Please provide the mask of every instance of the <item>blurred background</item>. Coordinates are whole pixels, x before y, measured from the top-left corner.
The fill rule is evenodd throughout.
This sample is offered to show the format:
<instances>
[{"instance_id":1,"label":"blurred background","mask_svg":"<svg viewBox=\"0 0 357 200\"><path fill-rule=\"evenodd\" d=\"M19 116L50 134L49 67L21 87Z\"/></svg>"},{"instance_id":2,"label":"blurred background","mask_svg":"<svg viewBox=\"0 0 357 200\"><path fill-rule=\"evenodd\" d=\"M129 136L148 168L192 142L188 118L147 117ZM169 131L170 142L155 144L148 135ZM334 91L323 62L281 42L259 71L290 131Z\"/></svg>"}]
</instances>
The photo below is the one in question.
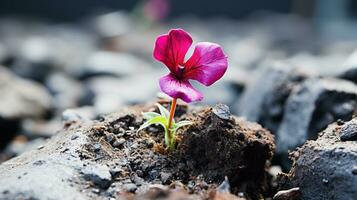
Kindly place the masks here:
<instances>
[{"instance_id":1,"label":"blurred background","mask_svg":"<svg viewBox=\"0 0 357 200\"><path fill-rule=\"evenodd\" d=\"M222 46L229 58L229 69L224 78L209 89L195 84L206 96L202 104L224 103L234 108L238 103L247 86L254 78L257 70L271 61L279 60L321 76L340 76L355 66L356 57L353 53L357 43L357 2L352 0L287 0L265 1L253 0L247 1L237 0L99 0L55 1L43 0L0 0L0 163L23 152L40 146L68 121L79 119L98 119L103 114L114 112L124 105L154 101L164 95L159 93L158 78L168 73L166 67L152 59L152 50L157 35L165 33L172 28L182 28L191 33L195 43L205 41L218 43ZM240 114L239 109L232 109L233 113Z\"/></svg>"}]
</instances>

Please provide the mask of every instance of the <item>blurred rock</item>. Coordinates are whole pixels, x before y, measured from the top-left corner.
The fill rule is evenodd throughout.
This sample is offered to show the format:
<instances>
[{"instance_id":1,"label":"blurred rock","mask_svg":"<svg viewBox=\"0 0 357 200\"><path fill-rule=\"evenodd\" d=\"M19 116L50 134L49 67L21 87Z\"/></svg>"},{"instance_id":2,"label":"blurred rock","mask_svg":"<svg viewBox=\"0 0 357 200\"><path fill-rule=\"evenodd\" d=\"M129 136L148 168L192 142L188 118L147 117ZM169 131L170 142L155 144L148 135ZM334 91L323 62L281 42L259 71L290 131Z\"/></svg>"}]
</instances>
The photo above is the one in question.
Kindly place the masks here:
<instances>
[{"instance_id":1,"label":"blurred rock","mask_svg":"<svg viewBox=\"0 0 357 200\"><path fill-rule=\"evenodd\" d=\"M147 73L134 76L120 79L112 77L103 77L93 78L89 80L86 85L88 96L92 99L88 100L94 103L93 104L97 114L103 114L113 112L122 106L122 105L139 103L152 100L156 98L156 95L159 90L157 79L162 73L153 72Z\"/></svg>"},{"instance_id":2,"label":"blurred rock","mask_svg":"<svg viewBox=\"0 0 357 200\"><path fill-rule=\"evenodd\" d=\"M29 141L23 136L18 136L5 148L4 153L6 155L9 157L13 157L18 156L26 152L37 149L37 148L41 148L42 145L45 144L45 139L41 138L39 138Z\"/></svg>"},{"instance_id":3,"label":"blurred rock","mask_svg":"<svg viewBox=\"0 0 357 200\"><path fill-rule=\"evenodd\" d=\"M288 190L282 190L278 192L274 195L273 200L299 200L300 198L300 190L297 186L296 188L292 188Z\"/></svg>"},{"instance_id":4,"label":"blurred rock","mask_svg":"<svg viewBox=\"0 0 357 200\"><path fill-rule=\"evenodd\" d=\"M41 120L26 119L21 122L21 132L25 135L30 139L39 138L47 138L51 137L56 134L56 132L60 130L62 128L62 124L60 119L59 118L55 118L49 121Z\"/></svg>"},{"instance_id":5,"label":"blurred rock","mask_svg":"<svg viewBox=\"0 0 357 200\"><path fill-rule=\"evenodd\" d=\"M252 78L247 84L246 88L242 95L241 99L234 104L233 111L246 118L251 121L257 121L274 133L276 133L283 118L285 103L291 92L299 83L308 77L313 75L306 71L301 70L285 63L275 62L277 63L269 63L268 67L261 69L254 75L250 75Z\"/></svg>"},{"instance_id":6,"label":"blurred rock","mask_svg":"<svg viewBox=\"0 0 357 200\"><path fill-rule=\"evenodd\" d=\"M357 50L353 52L345 62L344 64L344 68L346 68L344 72L339 75L340 78L346 79L351 81L357 84Z\"/></svg>"},{"instance_id":7,"label":"blurred rock","mask_svg":"<svg viewBox=\"0 0 357 200\"><path fill-rule=\"evenodd\" d=\"M357 147L355 141L341 141L340 137L342 125L335 123L328 126L328 128L324 130L316 141L311 140L306 142L303 146L291 154L294 163L292 168L289 173L281 176L280 179L280 183L281 189L287 189L295 187L300 187L301 199L318 200L326 199L345 200L354 200L357 195L357 177L353 170L356 168L357 152ZM356 117L354 120L346 123L356 123Z\"/></svg>"},{"instance_id":8,"label":"blurred rock","mask_svg":"<svg viewBox=\"0 0 357 200\"><path fill-rule=\"evenodd\" d=\"M349 120L353 115L357 106L357 86L348 81L333 79L309 79L305 81L298 87L294 89L286 102L284 116L278 131L276 134L277 144L277 154L287 154L288 150L291 150L304 143L308 139L316 139L318 132L322 131L329 124L339 119L344 120Z\"/></svg>"},{"instance_id":9,"label":"blurred rock","mask_svg":"<svg viewBox=\"0 0 357 200\"><path fill-rule=\"evenodd\" d=\"M82 98L84 94L84 90L82 84L78 81L72 78L68 75L63 73L53 73L46 79L45 84L51 93L53 97L52 99L52 103L53 107L55 107L57 111L57 113L62 113L65 109L70 108L78 107Z\"/></svg>"},{"instance_id":10,"label":"blurred rock","mask_svg":"<svg viewBox=\"0 0 357 200\"><path fill-rule=\"evenodd\" d=\"M83 106L85 107L80 107L72 109L66 109L62 114L62 122L66 123L65 124L74 122L79 121L87 121L92 120L97 116L93 107L87 106Z\"/></svg>"},{"instance_id":11,"label":"blurred rock","mask_svg":"<svg viewBox=\"0 0 357 200\"><path fill-rule=\"evenodd\" d=\"M123 77L136 74L134 73L144 73L151 68L147 63L137 57L130 54L122 53L116 53L112 52L100 51L101 52L96 52L90 56L82 68L80 69L79 76L83 79L94 76L103 75L108 75L118 77Z\"/></svg>"},{"instance_id":12,"label":"blurred rock","mask_svg":"<svg viewBox=\"0 0 357 200\"><path fill-rule=\"evenodd\" d=\"M8 70L0 66L0 93L2 94L2 98L0 100L0 117L6 119L20 119L28 117L35 118L39 118L44 116L51 106L51 97L45 88L38 84L34 82L20 78L15 75Z\"/></svg>"},{"instance_id":13,"label":"blurred rock","mask_svg":"<svg viewBox=\"0 0 357 200\"><path fill-rule=\"evenodd\" d=\"M124 34L127 34L133 27L133 22L128 13L126 13L123 11L118 11L114 12L108 13L94 17L90 22L92 27L101 38L105 38L112 37L120 36Z\"/></svg>"}]
</instances>

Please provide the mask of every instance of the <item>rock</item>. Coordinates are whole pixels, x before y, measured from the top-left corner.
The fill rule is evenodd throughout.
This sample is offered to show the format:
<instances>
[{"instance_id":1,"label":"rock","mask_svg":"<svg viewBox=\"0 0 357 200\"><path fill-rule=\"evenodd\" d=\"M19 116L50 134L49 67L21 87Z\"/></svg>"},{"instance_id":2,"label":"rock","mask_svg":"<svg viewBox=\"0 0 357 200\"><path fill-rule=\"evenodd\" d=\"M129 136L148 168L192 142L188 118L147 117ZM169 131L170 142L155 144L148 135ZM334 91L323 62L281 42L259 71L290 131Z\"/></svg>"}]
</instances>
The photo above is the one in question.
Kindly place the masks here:
<instances>
[{"instance_id":1,"label":"rock","mask_svg":"<svg viewBox=\"0 0 357 200\"><path fill-rule=\"evenodd\" d=\"M26 119L21 122L21 129L22 133L28 137L29 139L40 138L48 138L56 134L56 132L60 130L62 128L62 124L60 118L56 118L48 121L40 120Z\"/></svg>"},{"instance_id":2,"label":"rock","mask_svg":"<svg viewBox=\"0 0 357 200\"><path fill-rule=\"evenodd\" d=\"M127 191L128 192L132 192L133 193L137 190L137 186L133 183L127 183L123 185L123 189Z\"/></svg>"},{"instance_id":3,"label":"rock","mask_svg":"<svg viewBox=\"0 0 357 200\"><path fill-rule=\"evenodd\" d=\"M303 146L292 153L293 166L288 174L281 175L279 183L281 189L287 189L295 187L300 187L301 199L318 200L326 199L347 200L352 200L356 198L357 194L357 176L352 173L356 166L357 154L357 147L354 141L340 141L340 135L343 126L334 123L328 126L328 128L321 132L317 140L308 140ZM346 123L353 123L351 121Z\"/></svg>"},{"instance_id":4,"label":"rock","mask_svg":"<svg viewBox=\"0 0 357 200\"><path fill-rule=\"evenodd\" d=\"M341 129L340 133L340 137L341 141L356 141L357 139L357 119L353 119L347 123L344 124Z\"/></svg>"},{"instance_id":5,"label":"rock","mask_svg":"<svg viewBox=\"0 0 357 200\"><path fill-rule=\"evenodd\" d=\"M89 181L91 181L100 188L105 189L106 189L110 186L112 178L111 177L110 171L108 167L104 165L90 165L92 166L87 166L80 172L82 172L85 179Z\"/></svg>"},{"instance_id":6,"label":"rock","mask_svg":"<svg viewBox=\"0 0 357 200\"><path fill-rule=\"evenodd\" d=\"M223 120L229 120L231 116L231 114L229 110L229 107L227 105L221 104L217 104L212 110L213 113L218 117Z\"/></svg>"},{"instance_id":7,"label":"rock","mask_svg":"<svg viewBox=\"0 0 357 200\"><path fill-rule=\"evenodd\" d=\"M18 77L5 68L0 67L0 93L2 94L2 98L0 100L0 118L7 119L20 119L28 117L35 118L40 118L44 116L51 106L51 97L44 87L32 81L26 80Z\"/></svg>"},{"instance_id":8,"label":"rock","mask_svg":"<svg viewBox=\"0 0 357 200\"><path fill-rule=\"evenodd\" d=\"M353 82L357 84L357 51L355 50L347 59L343 65L344 71L337 76L340 78L345 79Z\"/></svg>"},{"instance_id":9,"label":"rock","mask_svg":"<svg viewBox=\"0 0 357 200\"><path fill-rule=\"evenodd\" d=\"M145 73L146 70L150 69L150 66L145 62L137 57L130 54L109 52L103 51L99 51L101 52L96 52L88 58L88 61L84 65L79 73L79 77L83 79L90 77L101 75L106 75L118 77L123 77L133 75L136 73Z\"/></svg>"},{"instance_id":10,"label":"rock","mask_svg":"<svg viewBox=\"0 0 357 200\"><path fill-rule=\"evenodd\" d=\"M276 200L299 200L300 196L300 190L297 186L296 188L292 188L288 190L285 190L279 191L274 195L273 199Z\"/></svg>"},{"instance_id":11,"label":"rock","mask_svg":"<svg viewBox=\"0 0 357 200\"><path fill-rule=\"evenodd\" d=\"M130 104L141 103L148 101L150 101L156 97L157 92L159 92L156 81L153 81L153 77L160 77L161 73L153 72L141 74L130 77L126 77L121 79L110 77L103 77L93 78L89 80L86 86L88 95L91 97L89 101L93 103L95 109L97 114L107 114L119 109L124 105ZM144 84L136 84L139 82Z\"/></svg>"},{"instance_id":12,"label":"rock","mask_svg":"<svg viewBox=\"0 0 357 200\"><path fill-rule=\"evenodd\" d=\"M65 109L78 107L80 103L81 99L84 95L84 90L82 84L78 81L72 78L68 75L63 73L53 73L48 77L46 78L45 83L46 87L48 88L51 93L53 97L52 102L58 113L62 113Z\"/></svg>"},{"instance_id":13,"label":"rock","mask_svg":"<svg viewBox=\"0 0 357 200\"><path fill-rule=\"evenodd\" d=\"M299 145L303 144L307 139L316 139L318 132L322 131L329 124L339 119L348 120L353 116L357 102L357 86L348 81L333 79L325 79L309 79L304 82L292 92L287 101L285 107L284 116L278 131L276 135L277 139L277 153L287 155L288 150L292 150ZM340 108L344 106L344 110Z\"/></svg>"},{"instance_id":14,"label":"rock","mask_svg":"<svg viewBox=\"0 0 357 200\"><path fill-rule=\"evenodd\" d=\"M73 109L66 109L62 114L62 122L64 122L66 124L78 121L88 121L94 119L96 116L95 112L93 107L87 106L83 106L85 107L81 107Z\"/></svg>"},{"instance_id":15,"label":"rock","mask_svg":"<svg viewBox=\"0 0 357 200\"><path fill-rule=\"evenodd\" d=\"M8 155L8 157L13 157L18 156L28 151L30 151L36 149L42 145L46 143L45 139L41 138L34 139L30 141L26 141L28 140L22 136L16 136L14 140L9 144L7 146L4 150L4 154Z\"/></svg>"},{"instance_id":16,"label":"rock","mask_svg":"<svg viewBox=\"0 0 357 200\"><path fill-rule=\"evenodd\" d=\"M306 78L313 75L309 72L294 67L285 63L277 62L275 63L268 63L267 67L265 67L258 71L256 75L250 75L254 77L248 82L245 90L242 95L241 99L237 101L233 108L233 113L235 113L246 118L251 121L257 121L275 134L280 126L284 113L284 106L286 101L294 87L295 87Z\"/></svg>"},{"instance_id":17,"label":"rock","mask_svg":"<svg viewBox=\"0 0 357 200\"><path fill-rule=\"evenodd\" d=\"M165 172L161 172L160 175L161 180L163 184L167 184L170 183L172 178L172 174L170 173Z\"/></svg>"}]
</instances>

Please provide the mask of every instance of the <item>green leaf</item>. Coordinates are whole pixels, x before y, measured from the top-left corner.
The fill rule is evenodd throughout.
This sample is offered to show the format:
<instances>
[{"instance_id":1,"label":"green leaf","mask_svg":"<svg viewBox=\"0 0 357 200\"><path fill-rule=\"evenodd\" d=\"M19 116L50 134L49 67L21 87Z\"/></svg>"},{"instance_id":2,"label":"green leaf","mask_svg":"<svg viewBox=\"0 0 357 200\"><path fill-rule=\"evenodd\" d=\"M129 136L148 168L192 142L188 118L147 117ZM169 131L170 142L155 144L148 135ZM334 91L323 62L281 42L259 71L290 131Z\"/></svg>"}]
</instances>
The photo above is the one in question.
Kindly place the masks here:
<instances>
[{"instance_id":1,"label":"green leaf","mask_svg":"<svg viewBox=\"0 0 357 200\"><path fill-rule=\"evenodd\" d=\"M143 124L142 124L138 130L139 131L143 129L148 127L149 126L154 124L158 124L164 127L164 128L166 132L167 126L168 123L166 118L162 116L158 116L156 117L155 117L147 121Z\"/></svg>"},{"instance_id":2,"label":"green leaf","mask_svg":"<svg viewBox=\"0 0 357 200\"><path fill-rule=\"evenodd\" d=\"M150 120L155 117L160 116L160 114L155 112L144 112L146 113L142 113L144 119L146 120Z\"/></svg>"},{"instance_id":3,"label":"green leaf","mask_svg":"<svg viewBox=\"0 0 357 200\"><path fill-rule=\"evenodd\" d=\"M166 108L161 105L157 103L156 104L158 107L160 111L161 115L162 116L166 118L167 119L168 119L170 114L168 110Z\"/></svg>"},{"instance_id":4,"label":"green leaf","mask_svg":"<svg viewBox=\"0 0 357 200\"><path fill-rule=\"evenodd\" d=\"M184 126L191 125L193 124L193 122L185 120L186 121L181 121L176 123L173 127L172 129L175 133L176 131L176 130Z\"/></svg>"}]
</instances>

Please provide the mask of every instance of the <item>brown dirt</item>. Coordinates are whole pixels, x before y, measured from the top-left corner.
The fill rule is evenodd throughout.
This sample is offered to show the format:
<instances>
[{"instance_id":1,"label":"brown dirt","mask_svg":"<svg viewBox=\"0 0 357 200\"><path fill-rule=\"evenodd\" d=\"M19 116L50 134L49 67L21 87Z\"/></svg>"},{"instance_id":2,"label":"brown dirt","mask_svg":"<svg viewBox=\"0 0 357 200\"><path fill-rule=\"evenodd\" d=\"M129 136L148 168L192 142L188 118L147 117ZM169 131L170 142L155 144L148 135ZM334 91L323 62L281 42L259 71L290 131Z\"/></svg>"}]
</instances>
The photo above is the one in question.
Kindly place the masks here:
<instances>
[{"instance_id":1,"label":"brown dirt","mask_svg":"<svg viewBox=\"0 0 357 200\"><path fill-rule=\"evenodd\" d=\"M223 199L218 195L234 197L225 199L243 198L252 199L260 199L265 196L268 189L266 168L274 152L274 138L269 132L256 123L250 123L226 113L221 114L212 108L191 109L183 105L178 105L177 120L187 119L195 123L189 127L185 127L177 132L178 146L173 153L167 154L162 147L164 136L162 128L158 126L152 126L138 133L137 128L144 122L140 114L144 111L158 111L153 104L127 108L115 114L99 119L87 133L93 141L89 143L80 151L82 159L89 159L107 165L112 169L114 178L112 185L108 188L102 188L100 192L109 196L117 196L129 199L157 199L161 197L169 199L176 199L179 192L176 192L174 197L170 197L172 190L180 191L192 199ZM222 190L216 189L223 181L226 176L229 181L228 188L234 195L227 194L223 195ZM160 187L155 189L156 184L168 187L164 189ZM114 187L114 194L107 194ZM162 102L167 107L168 103ZM128 184L133 187L128 188Z\"/></svg>"}]
</instances>

